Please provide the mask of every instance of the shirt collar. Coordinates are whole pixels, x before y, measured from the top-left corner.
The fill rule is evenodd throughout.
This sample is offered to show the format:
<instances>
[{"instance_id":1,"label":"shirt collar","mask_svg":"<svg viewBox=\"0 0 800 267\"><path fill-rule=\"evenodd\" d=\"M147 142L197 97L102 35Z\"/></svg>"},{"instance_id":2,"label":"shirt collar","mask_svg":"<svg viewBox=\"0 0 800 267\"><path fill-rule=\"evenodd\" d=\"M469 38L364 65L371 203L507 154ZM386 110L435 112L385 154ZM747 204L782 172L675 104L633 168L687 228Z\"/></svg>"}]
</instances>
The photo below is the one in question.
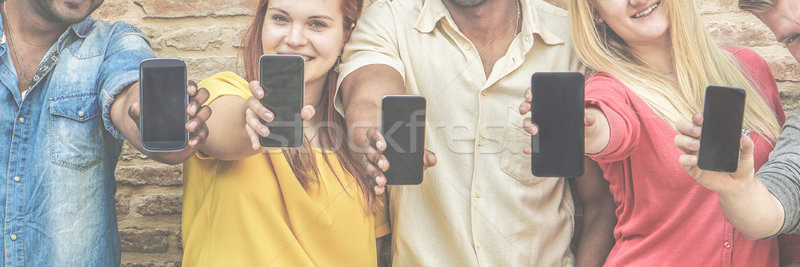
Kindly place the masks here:
<instances>
[{"instance_id":1,"label":"shirt collar","mask_svg":"<svg viewBox=\"0 0 800 267\"><path fill-rule=\"evenodd\" d=\"M520 0L523 14L523 24L521 34L524 36L538 35L543 40L545 44L552 45L563 44L564 42L560 37L548 30L546 26L541 21L539 11L536 5L545 5L548 3L537 2L539 3L533 3L537 0L529 1L531 0Z\"/></svg>"},{"instance_id":2,"label":"shirt collar","mask_svg":"<svg viewBox=\"0 0 800 267\"><path fill-rule=\"evenodd\" d=\"M545 44L552 45L561 44L565 42L556 35L546 29L539 19L539 15L537 10L531 0L520 0L523 18L521 34L525 36L534 34L539 35ZM442 2L444 0L424 0L424 2L414 27L422 33L430 33L442 19L449 18L450 14L446 7Z\"/></svg>"},{"instance_id":3,"label":"shirt collar","mask_svg":"<svg viewBox=\"0 0 800 267\"><path fill-rule=\"evenodd\" d=\"M422 33L430 33L436 26L439 21L445 18L449 17L449 12L446 7L442 2L442 0L424 0L424 2L421 10L414 27Z\"/></svg>"},{"instance_id":4,"label":"shirt collar","mask_svg":"<svg viewBox=\"0 0 800 267\"><path fill-rule=\"evenodd\" d=\"M90 32L95 21L92 17L91 15L90 15L82 21L78 23L71 25L70 28L79 38L84 39L89 33Z\"/></svg>"}]
</instances>

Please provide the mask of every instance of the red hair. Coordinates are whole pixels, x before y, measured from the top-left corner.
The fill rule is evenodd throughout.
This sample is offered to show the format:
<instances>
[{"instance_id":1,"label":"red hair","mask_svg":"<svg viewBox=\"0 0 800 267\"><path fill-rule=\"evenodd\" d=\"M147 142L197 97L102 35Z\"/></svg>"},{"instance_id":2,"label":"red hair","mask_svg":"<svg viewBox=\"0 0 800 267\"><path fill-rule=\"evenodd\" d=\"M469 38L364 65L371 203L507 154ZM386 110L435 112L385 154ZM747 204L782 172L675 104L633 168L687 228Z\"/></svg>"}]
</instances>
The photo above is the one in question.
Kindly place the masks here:
<instances>
[{"instance_id":1,"label":"red hair","mask_svg":"<svg viewBox=\"0 0 800 267\"><path fill-rule=\"evenodd\" d=\"M338 74L333 66L328 72L322 94L323 101L315 108L318 116L323 116L328 126L319 129L318 136L324 152L328 148L333 148L339 162L345 171L353 175L358 184L363 195L364 208L371 213L376 210L378 203L374 190L375 183L374 178L368 176L360 163L354 156L349 146L345 140L347 136L347 129L344 118L334 108L336 86ZM266 16L269 0L259 0L252 24L244 34L242 54L246 79L250 81L258 79L258 61L263 52L262 41L263 23ZM314 153L302 153L301 149L307 152L314 151L307 139L301 148L284 148L283 153L299 182L306 188L312 183L318 183L319 171ZM340 0L340 12L343 16L343 26L345 33L345 43L349 40L350 34L363 8L363 0ZM332 166L327 157L323 157L330 168ZM345 185L339 180L340 184Z\"/></svg>"}]
</instances>

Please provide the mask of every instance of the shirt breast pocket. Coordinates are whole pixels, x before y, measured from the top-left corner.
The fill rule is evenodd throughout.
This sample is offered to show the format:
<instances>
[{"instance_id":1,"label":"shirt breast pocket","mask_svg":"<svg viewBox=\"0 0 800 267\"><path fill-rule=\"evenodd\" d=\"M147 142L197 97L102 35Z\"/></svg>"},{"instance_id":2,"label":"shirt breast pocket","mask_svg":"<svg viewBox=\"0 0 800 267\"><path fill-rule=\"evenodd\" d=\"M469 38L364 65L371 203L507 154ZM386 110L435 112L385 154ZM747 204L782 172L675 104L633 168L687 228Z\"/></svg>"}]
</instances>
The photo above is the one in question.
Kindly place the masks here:
<instances>
[{"instance_id":1,"label":"shirt breast pocket","mask_svg":"<svg viewBox=\"0 0 800 267\"><path fill-rule=\"evenodd\" d=\"M56 97L49 99L50 122L49 126L51 157L51 163L79 171L84 171L96 165L103 159L105 152L103 137L104 127L100 116L101 112L98 95L94 93L82 93L78 94Z\"/></svg>"},{"instance_id":2,"label":"shirt breast pocket","mask_svg":"<svg viewBox=\"0 0 800 267\"><path fill-rule=\"evenodd\" d=\"M508 115L507 127L504 139L503 149L500 160L500 167L504 173L512 177L524 185L531 187L536 185L548 179L534 176L531 171L531 157L522 152L525 147L531 144L531 136L522 129L522 121L523 117L519 114L517 110L513 108L509 108Z\"/></svg>"}]
</instances>

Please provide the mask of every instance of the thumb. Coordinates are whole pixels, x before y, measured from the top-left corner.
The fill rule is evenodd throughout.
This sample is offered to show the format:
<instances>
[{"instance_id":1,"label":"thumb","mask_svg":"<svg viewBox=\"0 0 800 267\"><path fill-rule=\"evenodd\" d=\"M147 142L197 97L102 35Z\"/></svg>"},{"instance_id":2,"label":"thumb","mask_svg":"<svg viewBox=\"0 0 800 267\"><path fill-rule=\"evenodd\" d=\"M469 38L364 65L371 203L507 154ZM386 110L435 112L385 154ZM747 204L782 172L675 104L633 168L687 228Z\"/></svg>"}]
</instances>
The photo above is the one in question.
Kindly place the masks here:
<instances>
[{"instance_id":1,"label":"thumb","mask_svg":"<svg viewBox=\"0 0 800 267\"><path fill-rule=\"evenodd\" d=\"M744 166L750 166L752 167L754 159L753 152L754 154L754 143L749 136L745 136L741 138L740 142L739 165L741 168L742 164L747 164Z\"/></svg>"},{"instance_id":2,"label":"thumb","mask_svg":"<svg viewBox=\"0 0 800 267\"><path fill-rule=\"evenodd\" d=\"M314 117L315 113L315 109L314 107L310 105L305 105L301 110L301 118L306 121L311 119Z\"/></svg>"},{"instance_id":3,"label":"thumb","mask_svg":"<svg viewBox=\"0 0 800 267\"><path fill-rule=\"evenodd\" d=\"M733 176L738 179L745 177L751 177L754 172L754 158L753 154L754 150L754 142L747 136L743 136L740 141L740 148L739 159L737 169Z\"/></svg>"},{"instance_id":4,"label":"thumb","mask_svg":"<svg viewBox=\"0 0 800 267\"><path fill-rule=\"evenodd\" d=\"M595 125L596 119L592 113L586 112L584 116L584 121L585 127L590 127Z\"/></svg>"}]
</instances>

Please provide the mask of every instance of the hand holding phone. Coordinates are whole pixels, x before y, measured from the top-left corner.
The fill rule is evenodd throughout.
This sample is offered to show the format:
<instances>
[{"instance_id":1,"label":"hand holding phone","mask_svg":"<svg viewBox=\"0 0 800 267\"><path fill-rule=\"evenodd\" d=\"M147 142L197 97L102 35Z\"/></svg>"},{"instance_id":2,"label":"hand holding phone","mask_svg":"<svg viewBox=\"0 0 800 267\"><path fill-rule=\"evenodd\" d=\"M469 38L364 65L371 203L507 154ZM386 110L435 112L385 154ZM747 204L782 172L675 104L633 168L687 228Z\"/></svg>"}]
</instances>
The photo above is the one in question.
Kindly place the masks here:
<instances>
[{"instance_id":1,"label":"hand holding phone","mask_svg":"<svg viewBox=\"0 0 800 267\"><path fill-rule=\"evenodd\" d=\"M746 93L744 89L738 88L712 85L707 87L705 97L703 113L703 120L701 128L700 145L698 152L698 160L697 165L700 169L721 172L735 173L738 166L740 143L745 105Z\"/></svg>"},{"instance_id":2,"label":"hand holding phone","mask_svg":"<svg viewBox=\"0 0 800 267\"><path fill-rule=\"evenodd\" d=\"M569 72L565 73L549 72L539 72L532 75L531 84L532 95L531 112L531 122L538 126L538 134L531 137L531 170L533 175L540 177L579 177L584 173L584 77L581 73Z\"/></svg>"},{"instance_id":3,"label":"hand holding phone","mask_svg":"<svg viewBox=\"0 0 800 267\"><path fill-rule=\"evenodd\" d=\"M383 153L389 164L389 169L384 172L388 185L409 185L422 183L424 164L423 160L425 151L424 147L426 118L426 103L425 98L419 95L388 95L383 98L382 105L382 116L381 133L387 147Z\"/></svg>"},{"instance_id":4,"label":"hand holding phone","mask_svg":"<svg viewBox=\"0 0 800 267\"><path fill-rule=\"evenodd\" d=\"M303 120L301 112L304 99L304 61L302 57L297 55L263 55L259 62L260 70L259 79L263 94L260 103L272 113L273 119L269 121L261 120L269 129L269 135L258 138L262 147L298 147L302 145L304 140L303 131Z\"/></svg>"},{"instance_id":5,"label":"hand holding phone","mask_svg":"<svg viewBox=\"0 0 800 267\"><path fill-rule=\"evenodd\" d=\"M737 167L735 173L720 172L703 170L698 167L698 159L697 155L700 145L701 128L704 118L702 113L698 113L693 116L692 121L683 120L676 123L676 127L679 134L674 138L674 142L677 147L685 153L678 158L679 163L684 169L691 176L700 184L706 188L722 195L729 195L742 189L743 184L754 181L754 160L753 156L754 148L754 141L747 136L740 138L740 147Z\"/></svg>"},{"instance_id":6,"label":"hand holding phone","mask_svg":"<svg viewBox=\"0 0 800 267\"><path fill-rule=\"evenodd\" d=\"M139 116L139 128L142 147L146 150L152 152L170 152L183 150L187 146L189 139L189 133L184 126L188 121L187 106L189 102L187 91L188 84L186 70L186 66L181 59L149 59L141 62L140 67L140 102L141 110Z\"/></svg>"}]
</instances>

